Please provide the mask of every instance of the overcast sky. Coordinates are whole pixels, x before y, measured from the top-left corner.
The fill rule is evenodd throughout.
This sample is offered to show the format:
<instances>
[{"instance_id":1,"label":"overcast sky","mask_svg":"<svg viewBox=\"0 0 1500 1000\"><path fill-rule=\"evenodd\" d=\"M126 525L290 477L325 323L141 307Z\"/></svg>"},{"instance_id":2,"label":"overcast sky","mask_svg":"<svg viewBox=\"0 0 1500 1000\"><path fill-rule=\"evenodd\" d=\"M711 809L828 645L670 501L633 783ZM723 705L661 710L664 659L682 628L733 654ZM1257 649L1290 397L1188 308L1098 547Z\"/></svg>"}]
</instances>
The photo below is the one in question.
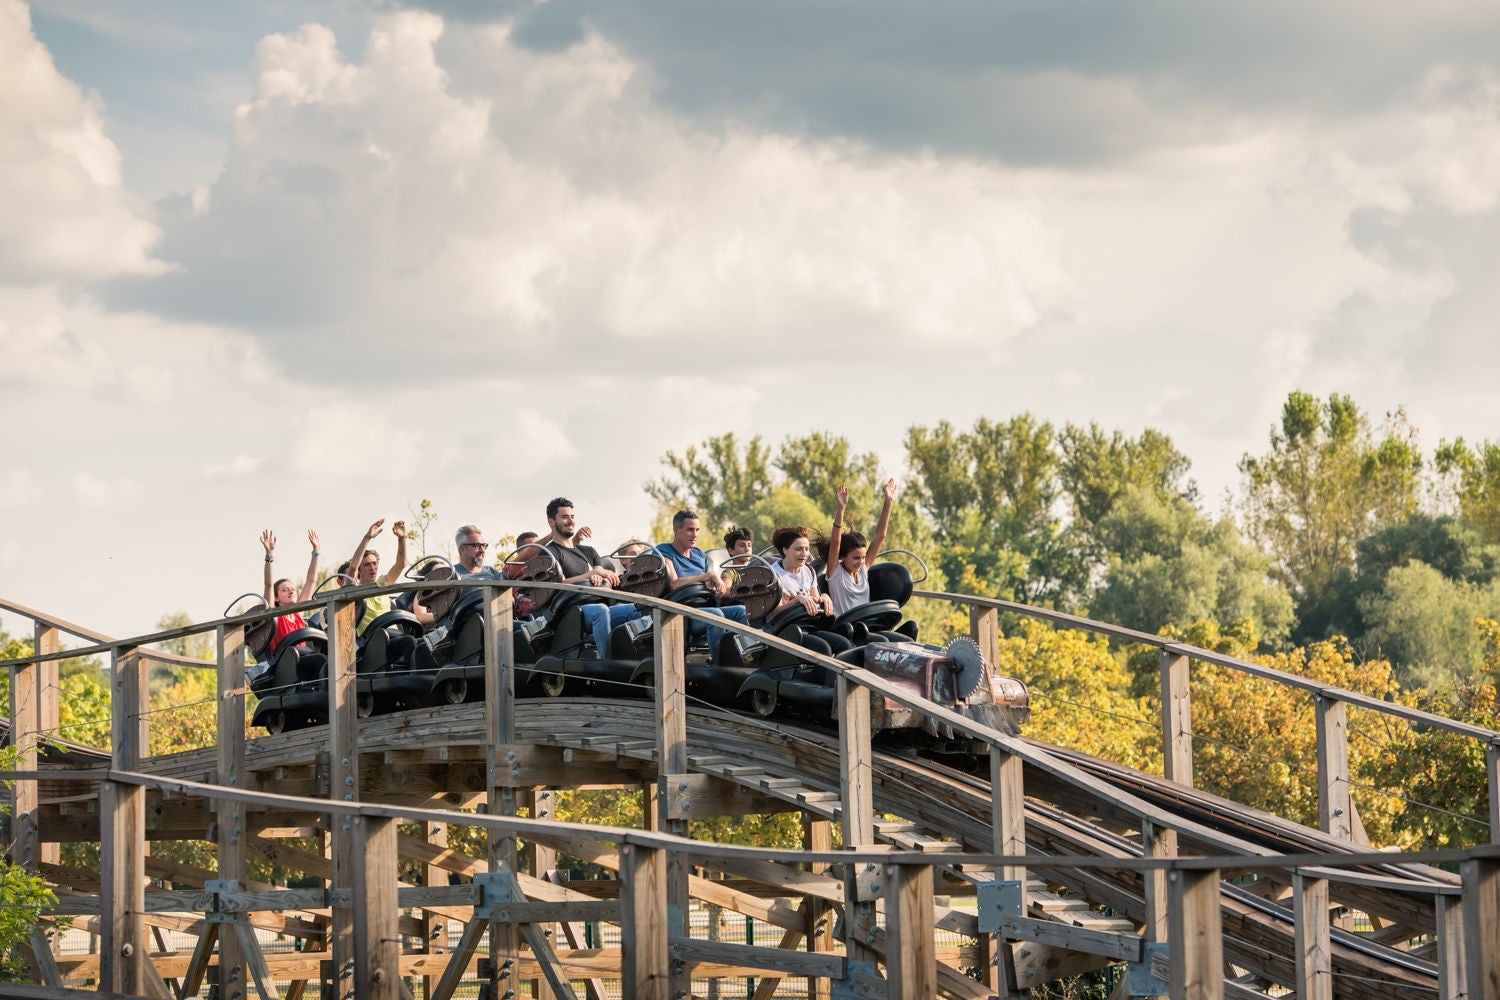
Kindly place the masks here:
<instances>
[{"instance_id":1,"label":"overcast sky","mask_svg":"<svg viewBox=\"0 0 1500 1000\"><path fill-rule=\"evenodd\" d=\"M1210 509L1235 482L1239 456L1262 449L1287 391L1349 392L1377 416L1404 404L1428 449L1442 437L1498 438L1500 183L1500 5L1472 2L1049 3L574 0L400 4L376 1L0 0L0 413L9 446L0 474L0 595L119 635L140 634L168 610L213 618L234 595L259 588L261 527L279 532L284 573L302 569L307 527L320 530L327 558L347 558L365 524L431 498L441 535L470 520L497 536L542 527L545 500L566 493L609 547L650 523L642 487L665 452L728 430L771 440L820 428L844 434L901 476L901 437L909 424L1033 412L1046 419L1165 430L1189 456Z\"/></svg>"}]
</instances>

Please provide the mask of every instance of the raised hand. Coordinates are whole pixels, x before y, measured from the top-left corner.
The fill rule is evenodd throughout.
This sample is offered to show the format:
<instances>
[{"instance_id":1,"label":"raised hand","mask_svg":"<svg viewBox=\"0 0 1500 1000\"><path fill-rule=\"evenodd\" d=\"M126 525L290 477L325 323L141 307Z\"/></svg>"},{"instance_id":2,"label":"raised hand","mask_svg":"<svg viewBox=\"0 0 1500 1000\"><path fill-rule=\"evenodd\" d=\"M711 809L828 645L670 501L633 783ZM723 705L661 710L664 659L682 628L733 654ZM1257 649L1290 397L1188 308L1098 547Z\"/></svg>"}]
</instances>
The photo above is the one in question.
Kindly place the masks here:
<instances>
[{"instance_id":1,"label":"raised hand","mask_svg":"<svg viewBox=\"0 0 1500 1000\"><path fill-rule=\"evenodd\" d=\"M365 535L365 540L368 541L380 534L383 529L384 522L384 518L380 518L371 524Z\"/></svg>"},{"instance_id":2,"label":"raised hand","mask_svg":"<svg viewBox=\"0 0 1500 1000\"><path fill-rule=\"evenodd\" d=\"M396 520L392 527L392 532L395 537L405 539L408 535L405 520Z\"/></svg>"},{"instance_id":3,"label":"raised hand","mask_svg":"<svg viewBox=\"0 0 1500 1000\"><path fill-rule=\"evenodd\" d=\"M849 491L846 485L840 483L836 488L837 508L841 516L847 507L849 499Z\"/></svg>"},{"instance_id":4,"label":"raised hand","mask_svg":"<svg viewBox=\"0 0 1500 1000\"><path fill-rule=\"evenodd\" d=\"M884 490L885 497L887 502L893 502L897 493L897 486L895 478L891 478L885 483Z\"/></svg>"},{"instance_id":5,"label":"raised hand","mask_svg":"<svg viewBox=\"0 0 1500 1000\"><path fill-rule=\"evenodd\" d=\"M590 527L586 525L576 529L575 536L576 541L584 541L592 537L592 532Z\"/></svg>"},{"instance_id":6,"label":"raised hand","mask_svg":"<svg viewBox=\"0 0 1500 1000\"><path fill-rule=\"evenodd\" d=\"M276 543L276 540L273 532L269 529L264 529L260 536L260 541L264 548L267 556L273 555Z\"/></svg>"},{"instance_id":7,"label":"raised hand","mask_svg":"<svg viewBox=\"0 0 1500 1000\"><path fill-rule=\"evenodd\" d=\"M315 530L309 529L307 535L312 551L316 553L321 551L320 546L319 538Z\"/></svg>"}]
</instances>

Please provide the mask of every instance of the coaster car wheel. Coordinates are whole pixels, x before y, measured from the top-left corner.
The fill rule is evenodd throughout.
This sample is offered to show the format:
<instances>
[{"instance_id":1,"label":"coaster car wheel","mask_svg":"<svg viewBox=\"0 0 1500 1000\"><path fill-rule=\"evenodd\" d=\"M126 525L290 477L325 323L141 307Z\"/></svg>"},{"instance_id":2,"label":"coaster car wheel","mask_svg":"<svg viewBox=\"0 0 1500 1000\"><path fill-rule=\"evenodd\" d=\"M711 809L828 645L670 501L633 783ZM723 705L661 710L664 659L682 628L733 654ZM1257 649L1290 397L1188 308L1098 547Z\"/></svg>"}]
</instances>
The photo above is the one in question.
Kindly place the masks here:
<instances>
[{"instance_id":1,"label":"coaster car wheel","mask_svg":"<svg viewBox=\"0 0 1500 1000\"><path fill-rule=\"evenodd\" d=\"M266 713L262 725L269 734L280 734L286 730L286 716L282 710L276 709Z\"/></svg>"},{"instance_id":2,"label":"coaster car wheel","mask_svg":"<svg viewBox=\"0 0 1500 1000\"><path fill-rule=\"evenodd\" d=\"M774 714L778 706L778 698L775 689L758 689L751 692L751 705L756 714L762 717L769 717Z\"/></svg>"},{"instance_id":3,"label":"coaster car wheel","mask_svg":"<svg viewBox=\"0 0 1500 1000\"><path fill-rule=\"evenodd\" d=\"M357 695L355 703L356 714L357 718L364 719L369 718L374 714L375 704L375 698L372 692L365 692Z\"/></svg>"},{"instance_id":4,"label":"coaster car wheel","mask_svg":"<svg viewBox=\"0 0 1500 1000\"><path fill-rule=\"evenodd\" d=\"M467 679L460 677L451 677L441 681L436 690L434 700L437 704L456 705L464 703L467 699L468 691L468 684Z\"/></svg>"},{"instance_id":5,"label":"coaster car wheel","mask_svg":"<svg viewBox=\"0 0 1500 1000\"><path fill-rule=\"evenodd\" d=\"M567 684L567 678L565 673L559 670L541 675L540 687L544 695L553 698L561 697L565 691Z\"/></svg>"}]
</instances>

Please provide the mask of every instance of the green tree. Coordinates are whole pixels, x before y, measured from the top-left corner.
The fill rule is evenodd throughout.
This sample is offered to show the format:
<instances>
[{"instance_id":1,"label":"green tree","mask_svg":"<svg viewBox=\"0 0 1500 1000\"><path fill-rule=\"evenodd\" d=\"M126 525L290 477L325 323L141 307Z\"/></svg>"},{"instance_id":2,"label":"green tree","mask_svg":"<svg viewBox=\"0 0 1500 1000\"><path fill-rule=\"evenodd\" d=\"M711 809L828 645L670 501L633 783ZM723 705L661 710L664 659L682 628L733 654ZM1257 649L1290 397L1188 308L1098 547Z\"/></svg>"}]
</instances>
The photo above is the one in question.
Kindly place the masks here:
<instances>
[{"instance_id":1,"label":"green tree","mask_svg":"<svg viewBox=\"0 0 1500 1000\"><path fill-rule=\"evenodd\" d=\"M1439 472L1451 482L1451 489L1462 517L1481 531L1488 542L1500 543L1500 442L1483 441L1477 448L1471 447L1461 437L1452 442L1442 441L1435 454L1435 464Z\"/></svg>"},{"instance_id":2,"label":"green tree","mask_svg":"<svg viewBox=\"0 0 1500 1000\"><path fill-rule=\"evenodd\" d=\"M1095 531L1109 559L1105 583L1090 605L1094 617L1154 633L1168 625L1182 625L1204 619L1221 622L1252 618L1265 645L1276 646L1288 636L1292 619L1292 602L1285 588L1268 577L1269 560L1259 549L1243 540L1231 517L1210 521L1186 498L1134 485L1118 497Z\"/></svg>"},{"instance_id":3,"label":"green tree","mask_svg":"<svg viewBox=\"0 0 1500 1000\"><path fill-rule=\"evenodd\" d=\"M1060 465L1061 487L1070 504L1074 528L1085 538L1096 543L1098 527L1120 498L1131 489L1141 489L1161 497L1176 496L1190 501L1196 499L1196 486L1186 478L1190 462L1164 433L1147 427L1138 438L1130 438L1118 431L1106 434L1095 422L1086 428L1070 424L1063 431L1060 440Z\"/></svg>"},{"instance_id":4,"label":"green tree","mask_svg":"<svg viewBox=\"0 0 1500 1000\"><path fill-rule=\"evenodd\" d=\"M1315 705L1311 695L1226 667L1198 662L1192 665L1191 687L1195 784L1200 788L1305 825L1318 825L1318 792ZM1256 641L1247 621L1222 631L1212 622L1197 622L1185 629L1166 629L1163 634L1194 645L1246 659L1326 684L1383 698L1395 697L1399 689L1388 661L1362 659L1345 640L1335 638L1268 655L1250 653ZM1407 732L1405 724L1375 711L1351 709L1349 715L1350 772L1357 783L1400 792L1399 787L1376 780L1376 764L1386 744ZM1362 823L1374 845L1390 844L1397 838L1393 823L1402 806L1395 797L1357 788L1353 792ZM1133 661L1138 677L1155 669L1159 656L1154 646ZM1153 713L1160 700L1151 695Z\"/></svg>"},{"instance_id":5,"label":"green tree","mask_svg":"<svg viewBox=\"0 0 1500 1000\"><path fill-rule=\"evenodd\" d=\"M643 488L666 513L685 507L697 511L709 536L721 533L728 525L740 523L755 506L770 494L772 487L770 451L757 434L742 448L732 432L706 440L702 446L692 445L680 454L669 450L662 461L667 471L660 478L647 482Z\"/></svg>"},{"instance_id":6,"label":"green tree","mask_svg":"<svg viewBox=\"0 0 1500 1000\"><path fill-rule=\"evenodd\" d=\"M1001 638L996 673L1018 678L1027 685L1031 701L1031 717L1025 735L1139 768L1160 770L1161 752L1158 724L1146 700L1131 693L1130 678L1119 658L1112 653L1105 638L1079 630L1058 628L1029 617Z\"/></svg>"},{"instance_id":7,"label":"green tree","mask_svg":"<svg viewBox=\"0 0 1500 1000\"><path fill-rule=\"evenodd\" d=\"M7 981L29 981L29 968L21 949L25 947L31 930L41 925L41 910L57 905L57 898L47 885L44 877L28 871L23 867L0 858L0 979ZM0 769L14 770L19 763L21 748L16 746L0 746ZM10 815L10 805L0 805L0 813ZM9 790L14 782L4 782L4 787ZM4 656L9 657L13 654L7 648ZM0 632L0 641L8 638Z\"/></svg>"},{"instance_id":8,"label":"green tree","mask_svg":"<svg viewBox=\"0 0 1500 1000\"><path fill-rule=\"evenodd\" d=\"M1334 394L1322 401L1308 393L1293 391L1284 405L1280 425L1271 431L1270 450L1262 456L1244 455L1239 466L1243 477L1242 510L1249 535L1271 554L1273 573L1287 585L1297 603L1299 623L1316 620L1313 608L1343 572L1353 572L1357 543L1382 528L1402 521L1417 510L1422 462L1413 431L1401 412L1392 415L1383 437L1377 438L1367 418L1350 396Z\"/></svg>"},{"instance_id":9,"label":"green tree","mask_svg":"<svg viewBox=\"0 0 1500 1000\"><path fill-rule=\"evenodd\" d=\"M958 431L945 421L932 428L911 426L905 440L908 465L913 473L911 500L930 520L944 577L974 588L972 593L1018 599L1031 603L1075 604L1088 582L1089 568L1081 561L1076 539L1059 518L1059 460L1052 426L1025 413L1003 423L980 418L969 432Z\"/></svg>"},{"instance_id":10,"label":"green tree","mask_svg":"<svg viewBox=\"0 0 1500 1000\"><path fill-rule=\"evenodd\" d=\"M1476 618L1500 618L1500 579L1483 585L1450 578L1434 567L1415 560L1389 570L1381 589L1360 597L1359 610L1366 627L1365 642L1369 650L1390 657L1398 666L1398 675L1405 687L1444 690L1461 683L1482 667L1486 638L1473 627Z\"/></svg>"},{"instance_id":11,"label":"green tree","mask_svg":"<svg viewBox=\"0 0 1500 1000\"><path fill-rule=\"evenodd\" d=\"M1484 743L1434 728L1412 727L1384 745L1370 770L1371 779L1386 787L1399 787L1411 802L1394 819L1395 830L1413 847L1464 847L1488 841L1488 788ZM1471 623L1484 644L1483 669L1488 676L1470 677L1449 691L1422 695L1411 700L1428 712L1492 730L1500 729L1500 706L1495 687L1500 677L1500 624L1483 618Z\"/></svg>"}]
</instances>

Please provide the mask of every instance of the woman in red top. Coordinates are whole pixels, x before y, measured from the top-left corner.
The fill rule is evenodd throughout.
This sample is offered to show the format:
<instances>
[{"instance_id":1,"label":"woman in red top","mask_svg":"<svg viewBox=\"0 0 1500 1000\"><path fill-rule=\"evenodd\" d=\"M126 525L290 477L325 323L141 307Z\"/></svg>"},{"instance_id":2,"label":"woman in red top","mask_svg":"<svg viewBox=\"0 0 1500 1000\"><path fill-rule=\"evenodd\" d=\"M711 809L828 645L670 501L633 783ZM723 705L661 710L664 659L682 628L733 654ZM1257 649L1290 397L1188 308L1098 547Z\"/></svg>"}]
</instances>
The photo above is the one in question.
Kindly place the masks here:
<instances>
[{"instance_id":1,"label":"woman in red top","mask_svg":"<svg viewBox=\"0 0 1500 1000\"><path fill-rule=\"evenodd\" d=\"M309 530L307 535L312 550L305 581L299 593L289 577L273 581L274 552L277 540L269 528L262 532L260 539L265 551L264 582L264 597L268 605L276 607L303 602L309 599L316 588L319 556L319 540L316 532ZM284 637L298 629L306 627L302 614L292 613L277 617L274 636L268 651L273 654Z\"/></svg>"}]
</instances>

